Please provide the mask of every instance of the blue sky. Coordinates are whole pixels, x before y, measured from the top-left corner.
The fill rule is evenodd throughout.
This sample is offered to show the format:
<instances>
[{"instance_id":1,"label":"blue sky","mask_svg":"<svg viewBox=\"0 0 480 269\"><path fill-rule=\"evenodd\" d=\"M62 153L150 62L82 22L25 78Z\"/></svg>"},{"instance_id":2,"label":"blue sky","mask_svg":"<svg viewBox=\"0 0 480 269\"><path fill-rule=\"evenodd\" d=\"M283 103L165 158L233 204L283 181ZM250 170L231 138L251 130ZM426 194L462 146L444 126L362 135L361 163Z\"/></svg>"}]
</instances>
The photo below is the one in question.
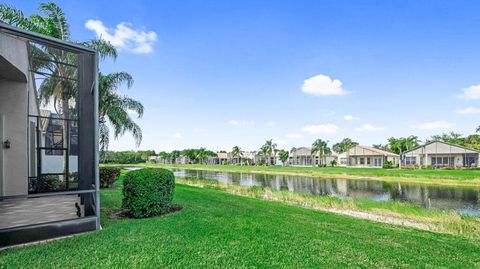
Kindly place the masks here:
<instances>
[{"instance_id":1,"label":"blue sky","mask_svg":"<svg viewBox=\"0 0 480 269\"><path fill-rule=\"evenodd\" d=\"M235 1L85 1L57 1L69 17L74 39L83 40L93 38L98 33L114 42L120 49L118 60L101 62L102 72L127 71L135 77L133 89L121 91L141 101L146 109L144 117L138 121L143 130L144 138L140 149L169 150L203 146L215 150L229 150L235 145L252 150L258 149L266 139L273 138L281 148L309 145L318 137L335 143L345 137L350 137L363 144L385 143L388 137L415 134L424 139L431 135L449 131L471 134L480 122L480 35L479 2L468 1ZM116 141L112 141L110 148L115 150L134 149L134 141L127 135ZM29 14L35 11L38 1L6 1Z\"/></svg>"}]
</instances>

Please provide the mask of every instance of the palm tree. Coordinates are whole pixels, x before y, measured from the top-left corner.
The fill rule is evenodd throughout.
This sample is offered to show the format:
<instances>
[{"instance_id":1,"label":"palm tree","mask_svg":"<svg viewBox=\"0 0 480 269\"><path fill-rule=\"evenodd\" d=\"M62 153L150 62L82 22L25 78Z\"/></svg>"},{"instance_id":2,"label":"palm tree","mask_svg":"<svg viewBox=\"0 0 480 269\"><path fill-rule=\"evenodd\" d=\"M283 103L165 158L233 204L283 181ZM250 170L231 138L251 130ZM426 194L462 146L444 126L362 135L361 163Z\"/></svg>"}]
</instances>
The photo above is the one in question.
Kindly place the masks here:
<instances>
[{"instance_id":1,"label":"palm tree","mask_svg":"<svg viewBox=\"0 0 480 269\"><path fill-rule=\"evenodd\" d=\"M232 149L232 157L234 158L238 158L237 161L242 165L241 161L242 162L241 155L241 153L242 155L241 150L239 146L234 146Z\"/></svg>"},{"instance_id":2,"label":"palm tree","mask_svg":"<svg viewBox=\"0 0 480 269\"><path fill-rule=\"evenodd\" d=\"M265 143L259 150L260 155L264 157L264 165L267 166L267 156L269 152L269 148Z\"/></svg>"},{"instance_id":3,"label":"palm tree","mask_svg":"<svg viewBox=\"0 0 480 269\"><path fill-rule=\"evenodd\" d=\"M419 145L421 141L418 137L419 136L411 135L407 137L404 140L405 149L406 151L410 150L415 147L419 146Z\"/></svg>"},{"instance_id":4,"label":"palm tree","mask_svg":"<svg viewBox=\"0 0 480 269\"><path fill-rule=\"evenodd\" d=\"M358 145L358 143L349 138L344 138L342 141L333 145L332 148L335 152L339 153L343 153L347 151L357 145Z\"/></svg>"},{"instance_id":5,"label":"palm tree","mask_svg":"<svg viewBox=\"0 0 480 269\"><path fill-rule=\"evenodd\" d=\"M328 146L328 141L324 141L321 139L316 139L312 145L311 153L312 155L317 154L319 155L319 159L322 159L325 155L330 154L331 154L331 150ZM321 161L323 165L324 162L322 161ZM325 158L325 162L326 162L326 156ZM320 167L320 163L319 161L319 165Z\"/></svg>"},{"instance_id":6,"label":"palm tree","mask_svg":"<svg viewBox=\"0 0 480 269\"><path fill-rule=\"evenodd\" d=\"M105 75L100 72L99 75L99 100L103 100L99 104L99 123L100 147L102 151L107 150L109 142L109 128L106 122L108 122L114 127L114 137L117 138L127 132L131 132L138 147L142 139L142 132L140 128L132 119L128 112L129 111L133 111L137 113L139 119L143 114L144 108L141 103L131 98L118 94L117 90L119 86L125 83L129 89L133 84L133 79L130 74L123 72L114 73Z\"/></svg>"},{"instance_id":7,"label":"palm tree","mask_svg":"<svg viewBox=\"0 0 480 269\"><path fill-rule=\"evenodd\" d=\"M268 163L271 164L273 159L274 159L275 155L277 151L277 144L273 142L273 141L271 138L269 141L268 139L262 147L265 147L266 151L266 153L268 156ZM267 158L265 155L265 161L267 165Z\"/></svg>"}]
</instances>

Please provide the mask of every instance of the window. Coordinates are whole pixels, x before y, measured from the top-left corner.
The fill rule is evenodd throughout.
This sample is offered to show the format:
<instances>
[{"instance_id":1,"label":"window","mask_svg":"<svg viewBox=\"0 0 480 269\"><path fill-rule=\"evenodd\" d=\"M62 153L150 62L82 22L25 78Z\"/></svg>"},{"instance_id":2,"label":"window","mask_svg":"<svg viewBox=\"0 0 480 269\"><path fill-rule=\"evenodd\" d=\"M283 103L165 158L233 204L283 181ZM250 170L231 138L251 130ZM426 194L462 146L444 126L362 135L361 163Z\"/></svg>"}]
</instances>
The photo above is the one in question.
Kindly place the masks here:
<instances>
[{"instance_id":1,"label":"window","mask_svg":"<svg viewBox=\"0 0 480 269\"><path fill-rule=\"evenodd\" d=\"M411 157L413 156L408 157L408 155L405 159L405 165L415 165L416 163L416 157Z\"/></svg>"},{"instance_id":2,"label":"window","mask_svg":"<svg viewBox=\"0 0 480 269\"><path fill-rule=\"evenodd\" d=\"M364 165L365 163L365 159L362 157L360 157L359 160L359 164Z\"/></svg>"},{"instance_id":3,"label":"window","mask_svg":"<svg viewBox=\"0 0 480 269\"><path fill-rule=\"evenodd\" d=\"M454 166L454 157L432 157L432 165L441 166Z\"/></svg>"},{"instance_id":4,"label":"window","mask_svg":"<svg viewBox=\"0 0 480 269\"><path fill-rule=\"evenodd\" d=\"M370 165L371 163L370 161L370 157L367 157L366 159L367 161L367 165Z\"/></svg>"},{"instance_id":5,"label":"window","mask_svg":"<svg viewBox=\"0 0 480 269\"><path fill-rule=\"evenodd\" d=\"M467 156L469 157L466 157L465 162L465 166L469 167L474 166L475 166L475 157L471 156Z\"/></svg>"},{"instance_id":6,"label":"window","mask_svg":"<svg viewBox=\"0 0 480 269\"><path fill-rule=\"evenodd\" d=\"M340 164L347 164L348 159L346 158L340 158Z\"/></svg>"}]
</instances>

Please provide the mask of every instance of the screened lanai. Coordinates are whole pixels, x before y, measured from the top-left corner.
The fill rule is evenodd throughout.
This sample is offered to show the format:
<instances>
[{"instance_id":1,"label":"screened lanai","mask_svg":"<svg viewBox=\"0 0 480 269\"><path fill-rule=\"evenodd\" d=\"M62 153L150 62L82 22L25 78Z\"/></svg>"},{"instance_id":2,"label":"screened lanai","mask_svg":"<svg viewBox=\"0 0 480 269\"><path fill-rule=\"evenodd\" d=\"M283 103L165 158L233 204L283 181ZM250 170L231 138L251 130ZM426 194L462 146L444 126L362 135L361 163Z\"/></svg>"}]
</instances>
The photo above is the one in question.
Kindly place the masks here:
<instances>
[{"instance_id":1,"label":"screened lanai","mask_svg":"<svg viewBox=\"0 0 480 269\"><path fill-rule=\"evenodd\" d=\"M99 214L97 136L97 57L95 51L81 46L22 30L0 23L0 138L1 142L0 157L0 247L98 229L99 225Z\"/></svg>"}]
</instances>

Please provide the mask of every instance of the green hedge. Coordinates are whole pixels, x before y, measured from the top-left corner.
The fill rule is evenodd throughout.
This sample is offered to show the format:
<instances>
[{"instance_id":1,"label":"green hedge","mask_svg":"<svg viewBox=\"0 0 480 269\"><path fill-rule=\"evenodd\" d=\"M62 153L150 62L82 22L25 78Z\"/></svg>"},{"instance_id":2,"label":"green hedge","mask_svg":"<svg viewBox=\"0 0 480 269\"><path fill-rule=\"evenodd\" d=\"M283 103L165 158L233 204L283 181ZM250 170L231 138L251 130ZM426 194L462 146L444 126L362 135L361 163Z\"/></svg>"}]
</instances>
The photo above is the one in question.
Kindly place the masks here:
<instances>
[{"instance_id":1,"label":"green hedge","mask_svg":"<svg viewBox=\"0 0 480 269\"><path fill-rule=\"evenodd\" d=\"M120 175L121 169L116 167L100 167L99 169L100 185L101 187L106 188L110 188L115 181L118 180Z\"/></svg>"},{"instance_id":2,"label":"green hedge","mask_svg":"<svg viewBox=\"0 0 480 269\"><path fill-rule=\"evenodd\" d=\"M143 218L163 214L167 212L172 204L175 184L175 177L171 171L164 169L145 168L145 169L131 171L126 174L124 179L123 196L123 207L131 212L129 213L135 218Z\"/></svg>"}]
</instances>

